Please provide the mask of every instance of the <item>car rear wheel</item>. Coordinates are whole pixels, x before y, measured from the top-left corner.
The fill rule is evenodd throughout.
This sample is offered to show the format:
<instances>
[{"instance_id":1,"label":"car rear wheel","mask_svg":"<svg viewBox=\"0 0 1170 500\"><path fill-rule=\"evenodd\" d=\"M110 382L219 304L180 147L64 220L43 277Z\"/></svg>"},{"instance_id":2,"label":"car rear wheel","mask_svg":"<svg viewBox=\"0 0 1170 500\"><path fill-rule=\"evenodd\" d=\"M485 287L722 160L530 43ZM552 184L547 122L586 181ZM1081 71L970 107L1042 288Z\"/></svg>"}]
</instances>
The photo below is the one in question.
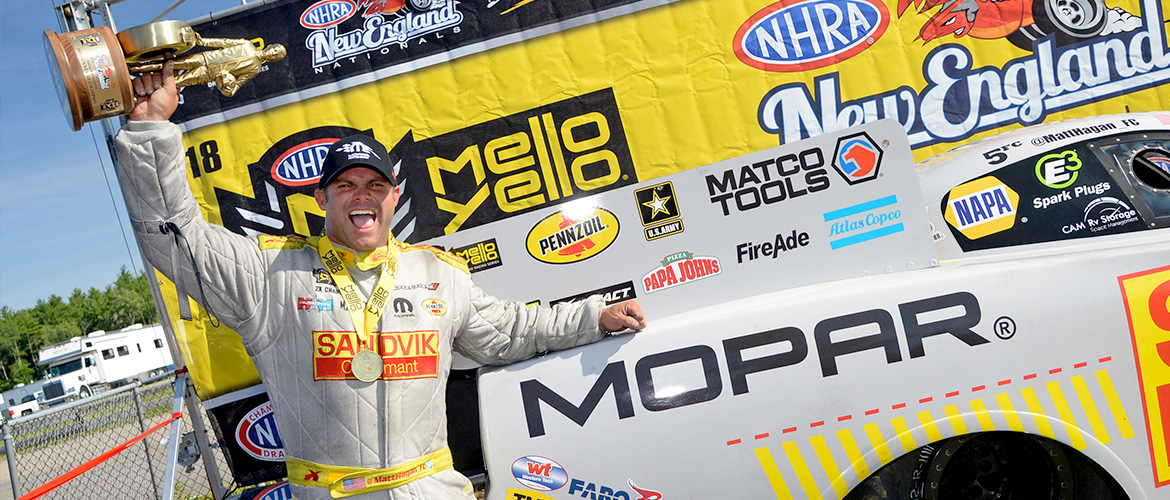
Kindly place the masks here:
<instances>
[{"instance_id":1,"label":"car rear wheel","mask_svg":"<svg viewBox=\"0 0 1170 500\"><path fill-rule=\"evenodd\" d=\"M433 6L433 0L407 0L409 7L414 10L420 12L428 10Z\"/></svg>"}]
</instances>

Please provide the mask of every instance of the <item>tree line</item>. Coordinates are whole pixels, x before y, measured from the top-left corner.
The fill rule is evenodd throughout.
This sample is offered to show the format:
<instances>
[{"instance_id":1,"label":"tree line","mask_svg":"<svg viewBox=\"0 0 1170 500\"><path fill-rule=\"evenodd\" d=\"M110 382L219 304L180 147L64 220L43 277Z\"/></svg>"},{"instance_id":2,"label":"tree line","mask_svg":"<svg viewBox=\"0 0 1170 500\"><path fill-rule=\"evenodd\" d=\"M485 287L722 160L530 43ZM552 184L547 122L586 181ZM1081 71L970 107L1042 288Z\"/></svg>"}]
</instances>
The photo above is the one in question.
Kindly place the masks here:
<instances>
[{"instance_id":1,"label":"tree line","mask_svg":"<svg viewBox=\"0 0 1170 500\"><path fill-rule=\"evenodd\" d=\"M102 290L91 288L86 292L76 288L67 300L55 295L37 301L33 307L14 311L6 306L0 308L0 391L7 390L20 383L28 383L43 377L43 370L37 364L37 353L41 348L62 342L97 330L114 331L137 323L148 324L158 322L157 314L145 274L133 275L123 266L114 282Z\"/></svg>"}]
</instances>

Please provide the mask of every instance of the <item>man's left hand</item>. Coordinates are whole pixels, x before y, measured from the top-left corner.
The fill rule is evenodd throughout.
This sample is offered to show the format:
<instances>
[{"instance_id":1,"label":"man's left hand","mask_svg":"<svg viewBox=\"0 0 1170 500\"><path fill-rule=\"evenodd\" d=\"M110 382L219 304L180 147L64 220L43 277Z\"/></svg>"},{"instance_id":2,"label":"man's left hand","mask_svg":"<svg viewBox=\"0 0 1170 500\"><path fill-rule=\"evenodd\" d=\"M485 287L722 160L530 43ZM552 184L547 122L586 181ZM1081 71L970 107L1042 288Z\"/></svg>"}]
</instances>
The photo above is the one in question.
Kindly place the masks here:
<instances>
[{"instance_id":1,"label":"man's left hand","mask_svg":"<svg viewBox=\"0 0 1170 500\"><path fill-rule=\"evenodd\" d=\"M620 332L626 329L631 329L637 331L644 329L647 325L644 316L640 307L635 301L629 300L605 308L601 311L600 324L603 330L612 333Z\"/></svg>"}]
</instances>

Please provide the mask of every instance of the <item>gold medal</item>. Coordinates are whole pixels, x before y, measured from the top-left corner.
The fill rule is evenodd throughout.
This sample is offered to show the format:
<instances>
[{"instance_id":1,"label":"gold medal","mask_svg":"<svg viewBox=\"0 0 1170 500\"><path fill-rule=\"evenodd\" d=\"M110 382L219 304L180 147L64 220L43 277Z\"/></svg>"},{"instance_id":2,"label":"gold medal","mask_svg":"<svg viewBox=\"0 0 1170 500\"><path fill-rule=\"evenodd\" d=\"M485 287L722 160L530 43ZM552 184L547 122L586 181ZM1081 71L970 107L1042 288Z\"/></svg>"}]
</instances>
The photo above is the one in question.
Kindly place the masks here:
<instances>
[{"instance_id":1,"label":"gold medal","mask_svg":"<svg viewBox=\"0 0 1170 500\"><path fill-rule=\"evenodd\" d=\"M357 379L363 382L372 382L378 379L382 373L383 369L381 357L376 352L369 350L361 350L353 358L351 362L352 371Z\"/></svg>"}]
</instances>

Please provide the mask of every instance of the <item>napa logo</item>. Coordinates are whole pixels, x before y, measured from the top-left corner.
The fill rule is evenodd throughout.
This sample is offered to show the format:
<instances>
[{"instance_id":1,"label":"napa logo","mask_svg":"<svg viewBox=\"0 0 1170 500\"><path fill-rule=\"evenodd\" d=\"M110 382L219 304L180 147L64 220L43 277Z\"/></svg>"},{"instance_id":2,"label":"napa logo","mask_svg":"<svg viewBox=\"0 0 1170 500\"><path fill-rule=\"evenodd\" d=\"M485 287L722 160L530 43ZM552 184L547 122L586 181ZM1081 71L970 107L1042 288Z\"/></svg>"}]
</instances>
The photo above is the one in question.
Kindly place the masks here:
<instances>
[{"instance_id":1,"label":"napa logo","mask_svg":"<svg viewBox=\"0 0 1170 500\"><path fill-rule=\"evenodd\" d=\"M526 246L530 255L537 260L551 264L565 264L579 262L599 254L610 246L617 238L619 231L619 223L617 218L611 211L598 207L591 207L584 209L572 209L554 213L536 224L530 231L526 240Z\"/></svg>"},{"instance_id":2,"label":"napa logo","mask_svg":"<svg viewBox=\"0 0 1170 500\"><path fill-rule=\"evenodd\" d=\"M322 0L312 5L301 14L300 23L303 27L311 30L322 29L340 24L354 15L357 9L356 4L351 0Z\"/></svg>"},{"instance_id":3,"label":"napa logo","mask_svg":"<svg viewBox=\"0 0 1170 500\"><path fill-rule=\"evenodd\" d=\"M950 191L945 202L944 217L947 222L967 238L973 240L1011 229L1014 225L1019 204L1019 195L994 176L988 176L957 186Z\"/></svg>"},{"instance_id":4,"label":"napa logo","mask_svg":"<svg viewBox=\"0 0 1170 500\"><path fill-rule=\"evenodd\" d=\"M291 147L277 158L273 163L270 170L272 178L282 184L293 187L318 184L320 178L323 162L332 144L336 142L339 138L321 138L304 142Z\"/></svg>"},{"instance_id":5,"label":"napa logo","mask_svg":"<svg viewBox=\"0 0 1170 500\"><path fill-rule=\"evenodd\" d=\"M750 18L737 30L733 42L733 51L743 63L761 70L779 72L800 72L824 67L844 61L872 46L885 32L889 24L890 14L883 2L863 0L782 0L764 8Z\"/></svg>"},{"instance_id":6,"label":"napa logo","mask_svg":"<svg viewBox=\"0 0 1170 500\"><path fill-rule=\"evenodd\" d=\"M248 413L237 426L235 434L237 443L250 455L260 460L275 462L285 462L285 456L282 441L277 428L271 400L258 406Z\"/></svg>"}]
</instances>

